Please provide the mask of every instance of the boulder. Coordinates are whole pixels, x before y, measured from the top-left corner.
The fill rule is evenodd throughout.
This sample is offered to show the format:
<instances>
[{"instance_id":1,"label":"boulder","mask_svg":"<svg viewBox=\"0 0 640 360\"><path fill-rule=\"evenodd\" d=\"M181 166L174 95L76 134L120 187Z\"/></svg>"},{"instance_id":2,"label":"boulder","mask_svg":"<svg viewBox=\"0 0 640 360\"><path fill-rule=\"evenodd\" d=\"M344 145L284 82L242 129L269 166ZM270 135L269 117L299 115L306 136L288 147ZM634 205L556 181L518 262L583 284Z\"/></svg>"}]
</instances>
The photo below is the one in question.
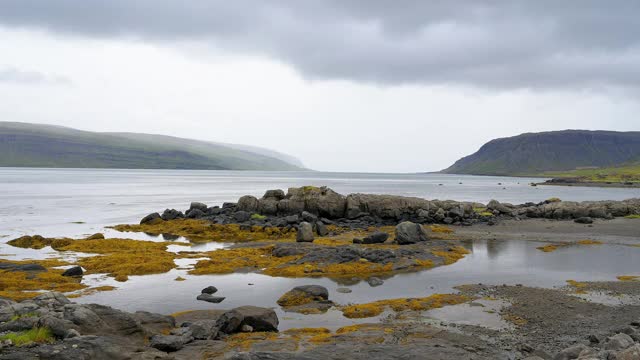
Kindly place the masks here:
<instances>
[{"instance_id":1,"label":"boulder","mask_svg":"<svg viewBox=\"0 0 640 360\"><path fill-rule=\"evenodd\" d=\"M640 344L636 344L620 352L616 355L616 360L636 360L640 359Z\"/></svg>"},{"instance_id":2,"label":"boulder","mask_svg":"<svg viewBox=\"0 0 640 360\"><path fill-rule=\"evenodd\" d=\"M105 238L104 234L100 233L95 233L85 239L90 240L98 240L105 239Z\"/></svg>"},{"instance_id":3,"label":"boulder","mask_svg":"<svg viewBox=\"0 0 640 360\"><path fill-rule=\"evenodd\" d=\"M208 340L216 338L218 334L217 321L215 320L199 320L190 324L188 328L192 335L194 339L199 340Z\"/></svg>"},{"instance_id":4,"label":"boulder","mask_svg":"<svg viewBox=\"0 0 640 360\"><path fill-rule=\"evenodd\" d=\"M372 287L375 287L380 286L384 284L384 281L381 279L377 277L371 277L367 279L367 283Z\"/></svg>"},{"instance_id":5,"label":"boulder","mask_svg":"<svg viewBox=\"0 0 640 360\"><path fill-rule=\"evenodd\" d=\"M188 336L164 335L155 335L150 338L150 346L161 351L168 352L174 352L179 350L183 348L189 342L193 341L193 338Z\"/></svg>"},{"instance_id":6,"label":"boulder","mask_svg":"<svg viewBox=\"0 0 640 360\"><path fill-rule=\"evenodd\" d=\"M152 213L146 216L141 219L140 224L148 224L153 225L151 224L156 224L161 221L162 221L162 219L159 213L155 212L156 213Z\"/></svg>"},{"instance_id":7,"label":"boulder","mask_svg":"<svg viewBox=\"0 0 640 360\"><path fill-rule=\"evenodd\" d=\"M252 306L244 306L233 309L243 317L243 319L240 326L247 325L251 326L256 331L279 331L277 329L279 322L278 318L274 310L267 308Z\"/></svg>"},{"instance_id":8,"label":"boulder","mask_svg":"<svg viewBox=\"0 0 640 360\"><path fill-rule=\"evenodd\" d=\"M510 214L512 210L508 207L495 200L491 200L487 205L486 208L489 210L493 211L497 211L502 214Z\"/></svg>"},{"instance_id":9,"label":"boulder","mask_svg":"<svg viewBox=\"0 0 640 360\"><path fill-rule=\"evenodd\" d=\"M263 196L263 199L270 199L281 200L285 198L285 194L283 190L279 189L274 189L276 190L267 190Z\"/></svg>"},{"instance_id":10,"label":"boulder","mask_svg":"<svg viewBox=\"0 0 640 360\"><path fill-rule=\"evenodd\" d=\"M259 202L257 198L253 196L249 195L248 195L241 197L238 201L238 205L237 203L238 210L244 211L252 213L258 211L259 206Z\"/></svg>"},{"instance_id":11,"label":"boulder","mask_svg":"<svg viewBox=\"0 0 640 360\"><path fill-rule=\"evenodd\" d=\"M388 239L389 235L388 233L384 232L377 231L362 239L361 242L363 244L378 244L383 243Z\"/></svg>"},{"instance_id":12,"label":"boulder","mask_svg":"<svg viewBox=\"0 0 640 360\"><path fill-rule=\"evenodd\" d=\"M311 224L307 222L301 222L298 227L296 239L297 242L313 242L314 238L313 232L313 228Z\"/></svg>"},{"instance_id":13,"label":"boulder","mask_svg":"<svg viewBox=\"0 0 640 360\"><path fill-rule=\"evenodd\" d=\"M289 215L291 216L286 216L285 219L288 224L297 224L300 220L298 215Z\"/></svg>"},{"instance_id":14,"label":"boulder","mask_svg":"<svg viewBox=\"0 0 640 360\"><path fill-rule=\"evenodd\" d=\"M318 217L315 215L307 211L303 211L301 214L301 218L305 221L310 223L314 223L318 221Z\"/></svg>"},{"instance_id":15,"label":"boulder","mask_svg":"<svg viewBox=\"0 0 640 360\"><path fill-rule=\"evenodd\" d=\"M225 297L214 296L214 295L204 293L197 296L197 300L204 301L212 303L220 303L225 300Z\"/></svg>"},{"instance_id":16,"label":"boulder","mask_svg":"<svg viewBox=\"0 0 640 360\"><path fill-rule=\"evenodd\" d=\"M206 204L199 202L192 202L190 205L189 210L192 210L197 209L203 212L206 212L208 207L207 206Z\"/></svg>"},{"instance_id":17,"label":"boulder","mask_svg":"<svg viewBox=\"0 0 640 360\"><path fill-rule=\"evenodd\" d=\"M235 333L238 328L240 327L244 319L244 315L235 309L223 313L217 320L216 323L216 327L220 331L224 333L229 334Z\"/></svg>"},{"instance_id":18,"label":"boulder","mask_svg":"<svg viewBox=\"0 0 640 360\"><path fill-rule=\"evenodd\" d=\"M238 211L233 214L235 221L239 222L243 222L247 221L251 219L251 213L246 211Z\"/></svg>"},{"instance_id":19,"label":"boulder","mask_svg":"<svg viewBox=\"0 0 640 360\"><path fill-rule=\"evenodd\" d=\"M587 350L587 351L592 349L583 344L579 344L565 349L556 354L553 359L556 360L568 360L577 359L583 351Z\"/></svg>"},{"instance_id":20,"label":"boulder","mask_svg":"<svg viewBox=\"0 0 640 360\"><path fill-rule=\"evenodd\" d=\"M165 209L161 217L163 220L167 221L176 219L183 218L185 217L184 213L175 209Z\"/></svg>"},{"instance_id":21,"label":"boulder","mask_svg":"<svg viewBox=\"0 0 640 360\"><path fill-rule=\"evenodd\" d=\"M420 242L427 241L428 237L426 232L420 224L416 224L411 222L406 221L397 225L395 229L396 237L395 241L400 245L410 244L414 244Z\"/></svg>"},{"instance_id":22,"label":"boulder","mask_svg":"<svg viewBox=\"0 0 640 360\"><path fill-rule=\"evenodd\" d=\"M62 276L67 276L72 277L79 276L83 276L83 269L79 266L75 266L65 270L62 274Z\"/></svg>"},{"instance_id":23,"label":"boulder","mask_svg":"<svg viewBox=\"0 0 640 360\"><path fill-rule=\"evenodd\" d=\"M315 224L316 231L317 235L322 237L328 235L329 232L326 225L321 221L317 221Z\"/></svg>"},{"instance_id":24,"label":"boulder","mask_svg":"<svg viewBox=\"0 0 640 360\"><path fill-rule=\"evenodd\" d=\"M306 211L312 214L334 219L344 217L346 200L344 196L327 187L304 186L299 188L289 188L286 197L288 201L287 205L289 213L296 213Z\"/></svg>"},{"instance_id":25,"label":"boulder","mask_svg":"<svg viewBox=\"0 0 640 360\"><path fill-rule=\"evenodd\" d=\"M205 212L197 208L193 208L193 209L188 210L186 214L186 217L192 219L198 219L203 217L206 215Z\"/></svg>"},{"instance_id":26,"label":"boulder","mask_svg":"<svg viewBox=\"0 0 640 360\"><path fill-rule=\"evenodd\" d=\"M350 219L355 219L363 213L367 213L372 216L378 217L384 219L400 220L404 214L416 214L418 210L429 210L432 205L430 201L423 199L412 197L408 197L389 195L363 194L351 194L346 197L346 216Z\"/></svg>"},{"instance_id":27,"label":"boulder","mask_svg":"<svg viewBox=\"0 0 640 360\"><path fill-rule=\"evenodd\" d=\"M201 293L204 294L213 294L217 292L219 290L214 286L209 286L203 289L202 289Z\"/></svg>"},{"instance_id":28,"label":"boulder","mask_svg":"<svg viewBox=\"0 0 640 360\"><path fill-rule=\"evenodd\" d=\"M608 338L603 346L607 350L612 350L617 351L626 349L634 344L634 340L628 335L623 333L620 333L615 335Z\"/></svg>"}]
</instances>

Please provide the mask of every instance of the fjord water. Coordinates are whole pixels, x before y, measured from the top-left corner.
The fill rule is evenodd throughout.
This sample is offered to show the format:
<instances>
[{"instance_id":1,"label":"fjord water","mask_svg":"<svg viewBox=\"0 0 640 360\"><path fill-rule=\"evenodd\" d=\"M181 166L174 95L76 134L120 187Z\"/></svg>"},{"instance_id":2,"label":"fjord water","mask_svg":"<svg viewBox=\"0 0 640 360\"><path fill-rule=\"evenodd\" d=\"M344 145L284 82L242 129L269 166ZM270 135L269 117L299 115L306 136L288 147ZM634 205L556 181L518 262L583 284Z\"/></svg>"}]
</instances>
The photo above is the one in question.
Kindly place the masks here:
<instances>
[{"instance_id":1,"label":"fjord water","mask_svg":"<svg viewBox=\"0 0 640 360\"><path fill-rule=\"evenodd\" d=\"M26 234L78 237L97 232L113 236L163 241L163 237L151 237L145 234L119 233L103 227L120 223L136 223L146 214L168 208L186 209L191 201L200 201L212 205L220 205L226 201L235 201L244 194L260 196L268 189L307 185L328 186L343 194L355 192L404 195L433 199L486 202L492 199L514 203L537 202L553 197L569 200L620 200L640 196L640 190L632 189L529 186L542 179L428 174L374 174L299 172L271 172L79 169L26 169L0 168L0 258L9 259L40 258L60 255L49 248L38 250L13 248L5 243L10 239ZM467 244L473 252L455 264L417 273L394 275L378 287L370 287L364 280L340 283L325 278L301 279L276 278L258 274L240 274L192 276L187 274L188 263L180 263L180 268L164 274L131 277L127 283L117 283L105 275L85 276L84 282L90 285L114 285L119 289L75 299L80 302L97 302L132 311L141 310L169 313L192 309L228 308L248 304L273 307L278 297L295 285L318 284L326 286L335 302L343 304L373 301L377 299L420 296L453 291L454 286L471 283L503 284L520 284L549 287L563 285L567 279L586 280L615 280L615 275L638 273L637 259L640 255L640 248L613 245L566 247L549 254L535 249L541 243L516 241L477 241ZM320 326L335 327L354 322L333 311L326 315L294 315L277 309L283 328L295 326ZM195 299L200 289L213 284L220 289L218 295L227 297L222 304L204 303ZM354 291L347 295L336 292L336 287L349 287ZM182 282L173 281L178 275L187 278ZM207 250L223 245L212 242ZM64 254L71 258L78 254Z\"/></svg>"},{"instance_id":2,"label":"fjord water","mask_svg":"<svg viewBox=\"0 0 640 360\"><path fill-rule=\"evenodd\" d=\"M28 234L39 234L45 236L76 236L103 231L103 226L121 223L135 223L146 214L168 208L187 209L191 201L200 201L212 206L227 201L235 201L243 195L261 196L265 190L307 185L328 186L341 194L360 193L392 194L430 199L487 202L492 199L511 203L538 202L555 196L565 200L620 200L640 196L640 189L592 188L540 186L532 187L530 183L543 181L533 178L489 177L437 174L379 174L357 173L291 172L157 170L0 168L0 236L13 237Z\"/></svg>"}]
</instances>

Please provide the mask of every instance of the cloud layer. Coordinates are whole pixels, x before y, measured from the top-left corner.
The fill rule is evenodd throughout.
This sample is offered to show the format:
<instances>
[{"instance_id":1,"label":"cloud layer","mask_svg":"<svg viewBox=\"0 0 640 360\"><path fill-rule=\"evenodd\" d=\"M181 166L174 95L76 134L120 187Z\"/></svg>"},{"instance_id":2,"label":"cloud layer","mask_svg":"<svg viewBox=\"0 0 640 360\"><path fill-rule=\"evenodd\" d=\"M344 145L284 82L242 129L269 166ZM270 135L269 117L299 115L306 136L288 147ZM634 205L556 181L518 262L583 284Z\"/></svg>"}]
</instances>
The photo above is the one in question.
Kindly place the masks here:
<instances>
[{"instance_id":1,"label":"cloud layer","mask_svg":"<svg viewBox=\"0 0 640 360\"><path fill-rule=\"evenodd\" d=\"M389 84L461 85L502 90L523 89L578 89L614 86L637 88L640 84L640 72L636 71L640 60L640 1L620 0L614 4L597 0L537 1L518 0L508 1L444 1L324 0L224 1L116 0L93 2L82 0L3 0L0 4L0 26L23 27L88 37L128 37L160 42L193 41L243 54L266 56L290 64L306 77L318 79L343 79L358 82Z\"/></svg>"}]
</instances>

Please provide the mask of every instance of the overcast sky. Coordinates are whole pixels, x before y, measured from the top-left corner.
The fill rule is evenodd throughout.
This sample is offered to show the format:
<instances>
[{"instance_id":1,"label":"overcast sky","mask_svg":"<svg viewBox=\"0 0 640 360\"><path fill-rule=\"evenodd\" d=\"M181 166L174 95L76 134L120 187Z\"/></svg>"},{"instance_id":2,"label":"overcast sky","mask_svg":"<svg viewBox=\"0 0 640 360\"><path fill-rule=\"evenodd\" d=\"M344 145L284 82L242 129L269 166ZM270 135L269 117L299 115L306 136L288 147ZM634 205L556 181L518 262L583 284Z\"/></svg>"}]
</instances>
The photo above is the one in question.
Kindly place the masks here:
<instances>
[{"instance_id":1,"label":"overcast sky","mask_svg":"<svg viewBox=\"0 0 640 360\"><path fill-rule=\"evenodd\" d=\"M486 141L525 132L568 129L640 130L640 20L640 1L563 0L506 1L260 0L251 1L169 0L0 0L0 120L55 124L96 131L133 131L262 146L297 156L311 169L333 171L407 172L441 170L462 156L476 151Z\"/></svg>"}]
</instances>

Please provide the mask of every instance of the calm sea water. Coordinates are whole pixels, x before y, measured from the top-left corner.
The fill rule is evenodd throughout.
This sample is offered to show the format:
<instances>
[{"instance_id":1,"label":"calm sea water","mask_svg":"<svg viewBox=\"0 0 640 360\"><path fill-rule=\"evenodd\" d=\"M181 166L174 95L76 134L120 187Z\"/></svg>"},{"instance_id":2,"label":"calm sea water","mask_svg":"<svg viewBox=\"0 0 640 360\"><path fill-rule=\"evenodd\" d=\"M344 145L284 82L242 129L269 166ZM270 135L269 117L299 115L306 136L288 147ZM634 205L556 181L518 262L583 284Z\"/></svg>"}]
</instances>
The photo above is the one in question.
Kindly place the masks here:
<instances>
[{"instance_id":1,"label":"calm sea water","mask_svg":"<svg viewBox=\"0 0 640 360\"><path fill-rule=\"evenodd\" d=\"M628 189L528 186L532 182L539 182L540 179L525 178L487 177L434 174L376 174L354 173L292 172L150 170L76 169L36 169L0 168L0 236L11 237L26 234L40 234L46 236L77 236L99 231L106 225L137 222L143 215L168 208L186 209L191 201L199 201L214 205L227 201L236 201L240 196L248 194L261 196L266 190L306 185L327 186L342 194L359 192L364 193L393 194L434 199L486 202L492 199L510 203L538 202L555 196L565 200L619 200L640 196L640 189Z\"/></svg>"}]
</instances>

